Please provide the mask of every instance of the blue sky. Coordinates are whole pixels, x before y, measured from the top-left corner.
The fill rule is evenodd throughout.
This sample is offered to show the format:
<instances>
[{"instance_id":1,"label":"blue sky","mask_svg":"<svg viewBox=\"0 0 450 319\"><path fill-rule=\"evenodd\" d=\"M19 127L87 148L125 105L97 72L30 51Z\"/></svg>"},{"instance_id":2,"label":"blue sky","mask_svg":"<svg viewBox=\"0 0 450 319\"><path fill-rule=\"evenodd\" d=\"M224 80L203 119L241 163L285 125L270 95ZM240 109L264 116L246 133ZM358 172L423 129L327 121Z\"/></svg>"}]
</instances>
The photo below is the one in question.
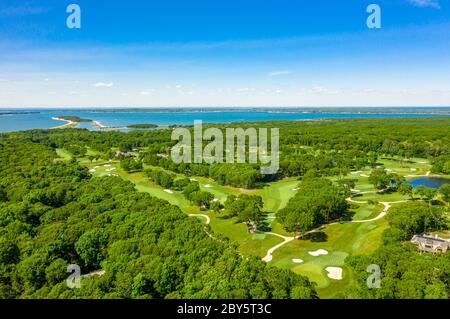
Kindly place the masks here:
<instances>
[{"instance_id":1,"label":"blue sky","mask_svg":"<svg viewBox=\"0 0 450 319\"><path fill-rule=\"evenodd\" d=\"M165 1L41 0L29 1L3 0L0 4L0 107L44 107L195 106L450 106L450 0L332 1L217 0ZM81 30L68 29L66 25L66 6L76 2L81 8ZM377 30L367 29L367 8L372 2L381 6L382 29Z\"/></svg>"}]
</instances>

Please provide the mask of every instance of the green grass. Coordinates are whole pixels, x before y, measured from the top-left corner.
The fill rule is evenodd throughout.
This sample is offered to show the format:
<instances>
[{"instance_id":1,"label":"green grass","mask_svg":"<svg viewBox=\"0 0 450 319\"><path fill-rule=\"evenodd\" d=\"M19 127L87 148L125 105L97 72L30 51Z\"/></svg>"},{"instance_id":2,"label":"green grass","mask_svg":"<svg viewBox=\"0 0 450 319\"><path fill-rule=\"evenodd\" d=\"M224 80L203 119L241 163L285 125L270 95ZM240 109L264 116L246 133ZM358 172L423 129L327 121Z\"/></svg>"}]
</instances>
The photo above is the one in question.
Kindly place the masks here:
<instances>
[{"instance_id":1,"label":"green grass","mask_svg":"<svg viewBox=\"0 0 450 319\"><path fill-rule=\"evenodd\" d=\"M249 233L247 226L242 223L237 223L236 218L225 218L221 216L213 213L209 215L211 218L211 228L214 232L222 234L229 238L232 241L237 242L239 246L238 249L241 254L245 256L252 255L263 258L266 254L268 249L282 242L283 240L277 236L260 234L255 234Z\"/></svg>"},{"instance_id":2,"label":"green grass","mask_svg":"<svg viewBox=\"0 0 450 319\"><path fill-rule=\"evenodd\" d=\"M357 196L353 198L354 200L359 201L368 201L370 200L378 202L393 202L405 200L409 199L409 197L401 194L397 192L392 192L394 193L372 193L364 194L361 196Z\"/></svg>"},{"instance_id":3,"label":"green grass","mask_svg":"<svg viewBox=\"0 0 450 319\"><path fill-rule=\"evenodd\" d=\"M355 255L370 254L379 246L382 233L388 226L386 220L382 219L377 221L369 223L350 223L331 225L324 228L322 232L326 235L322 242L315 242L310 239L295 240L287 244L274 252L271 264L277 267L291 269L297 273L307 276L311 280L318 284L318 291L321 297L326 298L332 297L335 293L344 288L351 287L354 283L353 275L350 270L345 264L345 258L350 255ZM344 271L342 281L329 279L325 270L326 267L342 267ZM316 257L309 255L308 252L317 250L322 249L327 250L329 254ZM295 264L291 259L298 258L304 260L303 264Z\"/></svg>"},{"instance_id":4,"label":"green grass","mask_svg":"<svg viewBox=\"0 0 450 319\"><path fill-rule=\"evenodd\" d=\"M72 158L72 154L64 149L56 149L56 152L57 154L62 160L67 161L71 160Z\"/></svg>"},{"instance_id":5,"label":"green grass","mask_svg":"<svg viewBox=\"0 0 450 319\"><path fill-rule=\"evenodd\" d=\"M379 215L382 211L384 207L383 205L379 204L371 205L373 204L353 204L352 202L352 206L358 207L350 210L355 213L352 217L353 220L366 220L374 218Z\"/></svg>"},{"instance_id":6,"label":"green grass","mask_svg":"<svg viewBox=\"0 0 450 319\"><path fill-rule=\"evenodd\" d=\"M300 182L295 178L288 178L283 180L271 183L262 189L257 190L253 192L253 193L262 197L264 202L264 210L268 212L276 212L280 209L285 207L290 198L292 198L295 194L294 190Z\"/></svg>"}]
</instances>

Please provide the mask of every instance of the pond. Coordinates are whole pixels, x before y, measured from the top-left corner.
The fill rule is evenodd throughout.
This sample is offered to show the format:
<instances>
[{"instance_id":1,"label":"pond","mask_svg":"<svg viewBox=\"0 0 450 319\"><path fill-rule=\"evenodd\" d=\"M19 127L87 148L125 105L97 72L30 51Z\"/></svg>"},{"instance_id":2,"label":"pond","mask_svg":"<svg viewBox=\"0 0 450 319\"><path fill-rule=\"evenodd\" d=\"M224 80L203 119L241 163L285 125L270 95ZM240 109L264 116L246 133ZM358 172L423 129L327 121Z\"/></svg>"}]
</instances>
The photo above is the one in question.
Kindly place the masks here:
<instances>
[{"instance_id":1,"label":"pond","mask_svg":"<svg viewBox=\"0 0 450 319\"><path fill-rule=\"evenodd\" d=\"M430 188L439 188L443 185L446 184L450 184L450 179L443 178L439 177L422 177L414 179L411 181L407 183L413 186L413 188L417 188L419 186L424 186Z\"/></svg>"}]
</instances>

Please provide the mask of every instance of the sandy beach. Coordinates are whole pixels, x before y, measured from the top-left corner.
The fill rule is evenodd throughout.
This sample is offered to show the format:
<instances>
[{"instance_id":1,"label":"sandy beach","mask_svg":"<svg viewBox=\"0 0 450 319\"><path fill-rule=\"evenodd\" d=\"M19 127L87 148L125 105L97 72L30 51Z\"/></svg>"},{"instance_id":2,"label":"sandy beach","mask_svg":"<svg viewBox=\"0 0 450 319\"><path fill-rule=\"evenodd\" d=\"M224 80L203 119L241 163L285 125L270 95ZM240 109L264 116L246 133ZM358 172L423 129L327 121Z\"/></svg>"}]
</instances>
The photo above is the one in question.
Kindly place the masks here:
<instances>
[{"instance_id":1,"label":"sandy beach","mask_svg":"<svg viewBox=\"0 0 450 319\"><path fill-rule=\"evenodd\" d=\"M75 128L77 127L79 123L64 119L57 117L52 117L53 120L61 121L66 122L66 124L52 128L53 129L62 129L71 128Z\"/></svg>"}]
</instances>

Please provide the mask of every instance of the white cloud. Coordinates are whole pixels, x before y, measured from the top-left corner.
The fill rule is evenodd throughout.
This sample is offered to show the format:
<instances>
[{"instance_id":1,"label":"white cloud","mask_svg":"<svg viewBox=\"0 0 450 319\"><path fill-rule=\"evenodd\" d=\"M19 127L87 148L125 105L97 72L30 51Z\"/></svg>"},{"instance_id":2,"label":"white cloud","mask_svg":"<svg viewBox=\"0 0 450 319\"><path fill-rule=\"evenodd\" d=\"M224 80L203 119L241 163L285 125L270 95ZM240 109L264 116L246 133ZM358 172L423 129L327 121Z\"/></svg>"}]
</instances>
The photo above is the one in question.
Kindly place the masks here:
<instances>
[{"instance_id":1,"label":"white cloud","mask_svg":"<svg viewBox=\"0 0 450 319\"><path fill-rule=\"evenodd\" d=\"M288 75L292 73L290 70L276 70L278 71L273 71L268 74L270 76L275 76Z\"/></svg>"},{"instance_id":2,"label":"white cloud","mask_svg":"<svg viewBox=\"0 0 450 319\"><path fill-rule=\"evenodd\" d=\"M112 82L107 83L103 82L97 82L99 83L95 83L94 86L98 88L110 88L114 86L114 83Z\"/></svg>"},{"instance_id":3,"label":"white cloud","mask_svg":"<svg viewBox=\"0 0 450 319\"><path fill-rule=\"evenodd\" d=\"M436 9L440 9L441 7L439 1L440 0L409 0L410 3L415 6L420 7L431 7Z\"/></svg>"},{"instance_id":4,"label":"white cloud","mask_svg":"<svg viewBox=\"0 0 450 319\"><path fill-rule=\"evenodd\" d=\"M153 93L149 91L141 91L140 94L145 96L150 95Z\"/></svg>"}]
</instances>

